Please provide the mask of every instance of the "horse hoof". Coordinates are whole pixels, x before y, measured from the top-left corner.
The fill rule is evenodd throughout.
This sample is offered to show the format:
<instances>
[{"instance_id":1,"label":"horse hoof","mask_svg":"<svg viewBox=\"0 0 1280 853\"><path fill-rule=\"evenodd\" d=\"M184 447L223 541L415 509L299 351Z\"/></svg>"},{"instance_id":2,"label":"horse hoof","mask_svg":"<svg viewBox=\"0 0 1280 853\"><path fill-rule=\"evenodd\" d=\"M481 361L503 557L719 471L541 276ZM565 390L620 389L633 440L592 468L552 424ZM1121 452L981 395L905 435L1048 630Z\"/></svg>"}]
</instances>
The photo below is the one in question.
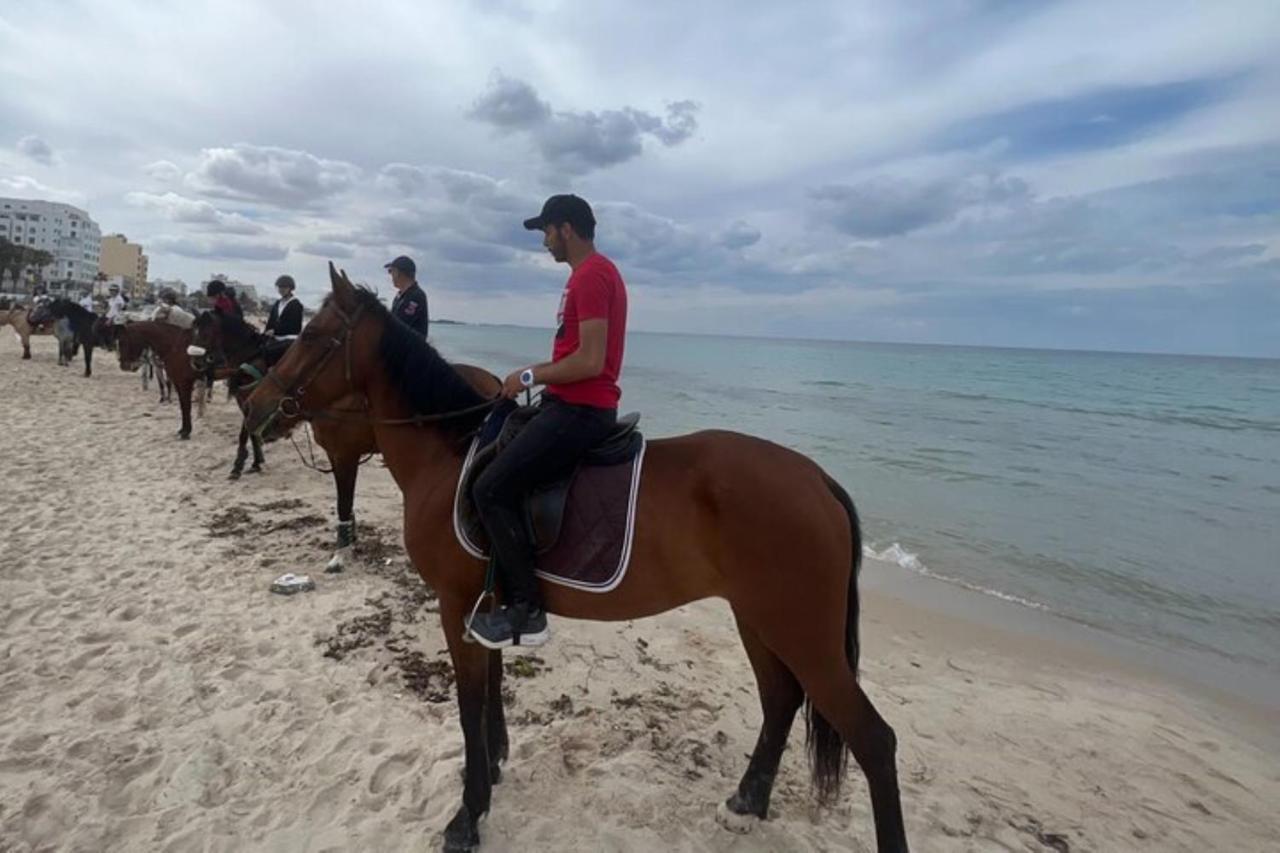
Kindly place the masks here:
<instances>
[{"instance_id":1,"label":"horse hoof","mask_svg":"<svg viewBox=\"0 0 1280 853\"><path fill-rule=\"evenodd\" d=\"M190 433L183 432L179 432L177 435L178 439L186 441L190 439Z\"/></svg>"},{"instance_id":2,"label":"horse hoof","mask_svg":"<svg viewBox=\"0 0 1280 853\"><path fill-rule=\"evenodd\" d=\"M442 849L446 853L471 853L479 848L480 842L477 819L472 817L467 807L463 805L455 815L446 828L444 833Z\"/></svg>"},{"instance_id":3,"label":"horse hoof","mask_svg":"<svg viewBox=\"0 0 1280 853\"><path fill-rule=\"evenodd\" d=\"M255 474L263 474L264 470L261 464L255 464L249 468L249 472Z\"/></svg>"},{"instance_id":4,"label":"horse hoof","mask_svg":"<svg viewBox=\"0 0 1280 853\"><path fill-rule=\"evenodd\" d=\"M228 480L234 481L240 479L242 475L239 470L232 470L228 476Z\"/></svg>"},{"instance_id":5,"label":"horse hoof","mask_svg":"<svg viewBox=\"0 0 1280 853\"><path fill-rule=\"evenodd\" d=\"M727 801L718 805L716 813L716 821L724 828L736 834L744 835L751 833L760 821L759 817L750 813L741 813L735 810L735 806L739 805L739 797L736 793Z\"/></svg>"}]
</instances>

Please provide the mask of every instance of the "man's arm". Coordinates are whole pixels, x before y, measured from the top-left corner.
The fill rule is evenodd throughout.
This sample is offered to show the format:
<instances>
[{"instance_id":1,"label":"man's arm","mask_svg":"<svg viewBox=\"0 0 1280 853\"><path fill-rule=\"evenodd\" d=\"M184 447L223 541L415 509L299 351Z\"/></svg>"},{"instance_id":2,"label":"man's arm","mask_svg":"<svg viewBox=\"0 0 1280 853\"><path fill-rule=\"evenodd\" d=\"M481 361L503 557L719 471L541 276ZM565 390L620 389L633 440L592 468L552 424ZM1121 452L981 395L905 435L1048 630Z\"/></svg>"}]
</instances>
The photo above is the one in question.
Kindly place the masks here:
<instances>
[{"instance_id":1,"label":"man's arm","mask_svg":"<svg viewBox=\"0 0 1280 853\"><path fill-rule=\"evenodd\" d=\"M603 371L605 365L608 336L608 319L590 319L579 322L579 346L574 352L557 362L546 362L532 366L535 385L554 384L570 384L599 376ZM517 370L508 376L504 384L504 392L511 398L519 393L524 387L518 378L522 370Z\"/></svg>"}]
</instances>

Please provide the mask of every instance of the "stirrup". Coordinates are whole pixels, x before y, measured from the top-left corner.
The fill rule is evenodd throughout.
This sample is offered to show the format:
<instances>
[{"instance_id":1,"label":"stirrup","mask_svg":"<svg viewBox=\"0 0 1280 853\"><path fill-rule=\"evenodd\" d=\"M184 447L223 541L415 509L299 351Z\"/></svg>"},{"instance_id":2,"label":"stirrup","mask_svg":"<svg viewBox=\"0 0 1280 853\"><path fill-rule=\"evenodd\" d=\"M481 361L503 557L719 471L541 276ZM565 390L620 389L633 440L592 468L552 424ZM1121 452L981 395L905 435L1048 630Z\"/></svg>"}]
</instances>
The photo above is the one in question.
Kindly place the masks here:
<instances>
[{"instance_id":1,"label":"stirrup","mask_svg":"<svg viewBox=\"0 0 1280 853\"><path fill-rule=\"evenodd\" d=\"M486 599L494 599L496 604L496 597L493 589L485 588L479 595L469 615L464 624L464 632L462 638L464 642L473 644L478 642L476 638L473 634L470 627L480 608Z\"/></svg>"}]
</instances>

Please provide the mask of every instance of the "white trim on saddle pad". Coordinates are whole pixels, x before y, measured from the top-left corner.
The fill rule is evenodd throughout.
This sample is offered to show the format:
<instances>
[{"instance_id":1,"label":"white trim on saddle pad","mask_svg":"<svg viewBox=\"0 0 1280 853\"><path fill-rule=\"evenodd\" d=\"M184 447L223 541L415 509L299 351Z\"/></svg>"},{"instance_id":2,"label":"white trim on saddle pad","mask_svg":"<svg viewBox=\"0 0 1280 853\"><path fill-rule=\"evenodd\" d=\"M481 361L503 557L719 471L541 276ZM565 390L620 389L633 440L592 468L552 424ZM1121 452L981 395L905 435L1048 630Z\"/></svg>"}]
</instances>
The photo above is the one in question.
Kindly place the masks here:
<instances>
[{"instance_id":1,"label":"white trim on saddle pad","mask_svg":"<svg viewBox=\"0 0 1280 853\"><path fill-rule=\"evenodd\" d=\"M626 526L618 564L608 581L601 584L592 584L566 579L539 570L535 573L543 580L563 586L587 592L606 593L616 589L625 577L629 564L634 539L635 519L639 488L645 453L647 449L647 440L642 438L642 444L633 462L623 463L633 465L628 501ZM460 520L461 491L478 449L478 437L473 439L464 462L455 491L453 514L453 523L455 535L460 545L468 554L479 559L488 559L488 555L468 538Z\"/></svg>"}]
</instances>

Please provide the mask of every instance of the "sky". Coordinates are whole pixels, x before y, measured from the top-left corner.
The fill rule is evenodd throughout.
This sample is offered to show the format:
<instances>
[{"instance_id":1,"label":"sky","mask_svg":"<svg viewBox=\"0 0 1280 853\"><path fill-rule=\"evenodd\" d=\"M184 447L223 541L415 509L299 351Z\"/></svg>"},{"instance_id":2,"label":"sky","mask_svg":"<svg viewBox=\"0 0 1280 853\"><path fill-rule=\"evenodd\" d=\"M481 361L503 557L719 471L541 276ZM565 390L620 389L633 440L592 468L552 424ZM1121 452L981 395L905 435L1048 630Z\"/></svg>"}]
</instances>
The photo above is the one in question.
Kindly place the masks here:
<instances>
[{"instance_id":1,"label":"sky","mask_svg":"<svg viewBox=\"0 0 1280 853\"><path fill-rule=\"evenodd\" d=\"M553 192L576 192L591 201L598 219L597 247L616 261L629 287L631 329L883 341L1280 356L1280 2L1257 2L857 2L558 2L543 0L177 3L0 0L0 195L67 201L86 208L103 229L144 245L153 277L197 283L221 272L268 290L279 273L294 275L304 301L315 305L328 287L328 261L389 296L385 262L404 252L415 259L435 317L550 327L567 273L520 224Z\"/></svg>"}]
</instances>

